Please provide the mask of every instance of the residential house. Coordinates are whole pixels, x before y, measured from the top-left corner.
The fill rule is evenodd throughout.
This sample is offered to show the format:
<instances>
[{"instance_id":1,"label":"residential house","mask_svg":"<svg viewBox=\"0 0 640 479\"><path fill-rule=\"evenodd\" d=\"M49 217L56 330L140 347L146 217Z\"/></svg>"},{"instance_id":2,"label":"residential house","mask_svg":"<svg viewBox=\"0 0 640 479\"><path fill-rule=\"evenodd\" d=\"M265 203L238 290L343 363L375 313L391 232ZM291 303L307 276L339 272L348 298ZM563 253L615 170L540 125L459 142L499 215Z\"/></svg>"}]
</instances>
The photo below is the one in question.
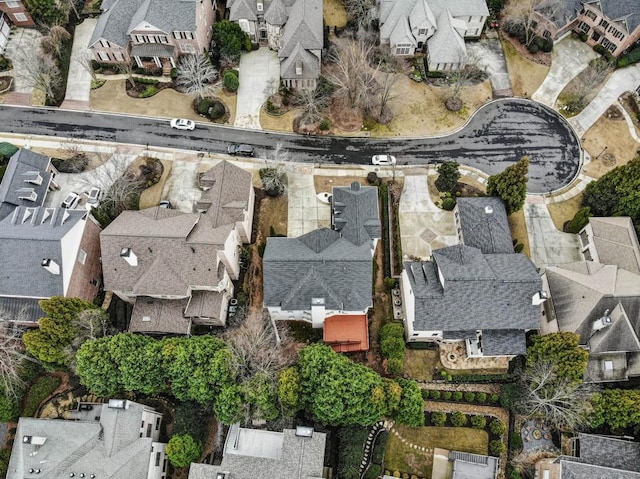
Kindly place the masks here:
<instances>
[{"instance_id":1,"label":"residential house","mask_svg":"<svg viewBox=\"0 0 640 479\"><path fill-rule=\"evenodd\" d=\"M2 261L4 274L0 276L0 309L14 320L28 326L35 326L44 313L38 305L39 300L55 296L76 297L89 301L94 299L98 291L101 275L99 244L100 227L87 211L42 206L48 190L57 187L54 181L55 169L51 166L50 159L27 150L20 150L10 158L4 178L0 184L0 261Z\"/></svg>"},{"instance_id":2,"label":"residential house","mask_svg":"<svg viewBox=\"0 0 640 479\"><path fill-rule=\"evenodd\" d=\"M207 50L210 43L214 18L215 0L104 0L101 5L102 12L88 46L97 62L119 64L134 61L138 67L151 68L163 68L166 72L177 65L180 56L188 54L201 54Z\"/></svg>"},{"instance_id":3,"label":"residential house","mask_svg":"<svg viewBox=\"0 0 640 479\"><path fill-rule=\"evenodd\" d=\"M165 448L166 444L159 442L162 414L147 406L126 400L112 399L106 404L87 405L86 414L76 414L77 420L56 420L21 417L19 420L7 472L7 479L22 479L26 477L36 477L46 479L68 478L143 479L165 479L167 467Z\"/></svg>"},{"instance_id":4,"label":"residential house","mask_svg":"<svg viewBox=\"0 0 640 479\"><path fill-rule=\"evenodd\" d=\"M192 463L189 470L189 479L248 479L263 478L296 479L302 478L317 479L324 477L324 461L326 437L324 433L315 432L313 428L300 426L295 429L286 429L280 432L242 428L236 424L231 427L225 441L222 461L220 465L213 465L201 463Z\"/></svg>"},{"instance_id":5,"label":"residential house","mask_svg":"<svg viewBox=\"0 0 640 479\"><path fill-rule=\"evenodd\" d=\"M4 12L0 11L0 56L4 53L9 37L11 30L11 26L7 16Z\"/></svg>"},{"instance_id":6,"label":"residential house","mask_svg":"<svg viewBox=\"0 0 640 479\"><path fill-rule=\"evenodd\" d=\"M19 27L31 27L35 26L35 23L25 6L22 0L0 0L0 11L4 13L12 25Z\"/></svg>"},{"instance_id":7,"label":"residential house","mask_svg":"<svg viewBox=\"0 0 640 479\"><path fill-rule=\"evenodd\" d=\"M601 45L613 55L617 57L632 46L640 37L640 3L634 0L590 0L577 2L573 0L545 0L535 7L534 12L535 23L534 27L538 35L556 40L568 32L572 31L586 36L586 41L589 46Z\"/></svg>"},{"instance_id":8,"label":"residential house","mask_svg":"<svg viewBox=\"0 0 640 479\"><path fill-rule=\"evenodd\" d=\"M332 229L318 229L297 238L268 237L263 260L264 305L274 320L292 320L307 321L315 328L324 328L324 340L338 351L368 350L368 328L367 313L372 306L372 254L381 234L381 226L378 214L377 187L361 187L357 182L348 187L333 188L332 201Z\"/></svg>"},{"instance_id":9,"label":"residential house","mask_svg":"<svg viewBox=\"0 0 640 479\"><path fill-rule=\"evenodd\" d=\"M280 76L287 88L314 89L320 76L323 41L323 4L322 0L242 0L234 0L227 4L229 11L229 20L238 22L243 31L247 33L253 43L259 43L277 51L280 61Z\"/></svg>"},{"instance_id":10,"label":"residential house","mask_svg":"<svg viewBox=\"0 0 640 479\"><path fill-rule=\"evenodd\" d=\"M105 288L134 306L128 331L156 334L190 334L191 325L225 326L227 306L234 293L233 281L240 277L239 255L242 242L250 239L254 199L251 174L227 162L221 162L202 175L201 186L206 189L201 199L195 206L200 212L184 213L171 209L156 207L138 211L124 211L100 235Z\"/></svg>"},{"instance_id":11,"label":"residential house","mask_svg":"<svg viewBox=\"0 0 640 479\"><path fill-rule=\"evenodd\" d=\"M433 470L432 479L444 479L445 477L453 479L496 479L499 467L499 459L495 457L436 448L434 448Z\"/></svg>"},{"instance_id":12,"label":"residential house","mask_svg":"<svg viewBox=\"0 0 640 479\"><path fill-rule=\"evenodd\" d=\"M608 265L616 265L621 268L636 274L640 274L640 249L634 225L630 217L591 217L588 224L579 232L579 238L581 243L583 256L587 260Z\"/></svg>"},{"instance_id":13,"label":"residential house","mask_svg":"<svg viewBox=\"0 0 640 479\"><path fill-rule=\"evenodd\" d=\"M526 353L525 332L539 327L540 306L545 300L540 277L533 263L524 254L514 253L504 206L497 198L460 198L455 214L458 233L464 244L434 250L430 261L405 262L400 282L405 314L405 329L408 342L454 342L465 340L468 357L512 356Z\"/></svg>"},{"instance_id":14,"label":"residential house","mask_svg":"<svg viewBox=\"0 0 640 479\"><path fill-rule=\"evenodd\" d=\"M580 433L569 442L573 450L573 455L561 456L554 460L546 460L537 465L538 477L543 478L553 477L560 479L640 479L640 443L609 436L603 436Z\"/></svg>"},{"instance_id":15,"label":"residential house","mask_svg":"<svg viewBox=\"0 0 640 479\"><path fill-rule=\"evenodd\" d=\"M380 25L380 43L389 45L392 53L401 56L412 56L418 53L427 53L428 69L432 71L457 70L465 67L467 54L464 40L478 38L482 33L489 11L485 0L469 0L450 2L443 0L380 0L378 4Z\"/></svg>"}]
</instances>

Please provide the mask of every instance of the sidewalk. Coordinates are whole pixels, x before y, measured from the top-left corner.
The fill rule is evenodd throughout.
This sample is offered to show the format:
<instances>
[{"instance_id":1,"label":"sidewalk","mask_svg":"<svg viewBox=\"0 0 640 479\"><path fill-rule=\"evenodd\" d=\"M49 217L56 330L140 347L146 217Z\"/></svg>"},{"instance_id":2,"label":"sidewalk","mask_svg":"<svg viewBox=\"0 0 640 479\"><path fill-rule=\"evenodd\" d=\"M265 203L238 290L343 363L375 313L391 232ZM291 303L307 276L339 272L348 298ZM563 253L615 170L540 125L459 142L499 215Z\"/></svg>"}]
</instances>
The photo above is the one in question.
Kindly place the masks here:
<instances>
[{"instance_id":1,"label":"sidewalk","mask_svg":"<svg viewBox=\"0 0 640 479\"><path fill-rule=\"evenodd\" d=\"M89 110L89 104L91 88L91 75L84 66L84 57L92 57L88 50L88 45L98 20L89 18L76 26L71 55L69 73L67 82L65 98L60 108L66 108L78 110Z\"/></svg>"}]
</instances>

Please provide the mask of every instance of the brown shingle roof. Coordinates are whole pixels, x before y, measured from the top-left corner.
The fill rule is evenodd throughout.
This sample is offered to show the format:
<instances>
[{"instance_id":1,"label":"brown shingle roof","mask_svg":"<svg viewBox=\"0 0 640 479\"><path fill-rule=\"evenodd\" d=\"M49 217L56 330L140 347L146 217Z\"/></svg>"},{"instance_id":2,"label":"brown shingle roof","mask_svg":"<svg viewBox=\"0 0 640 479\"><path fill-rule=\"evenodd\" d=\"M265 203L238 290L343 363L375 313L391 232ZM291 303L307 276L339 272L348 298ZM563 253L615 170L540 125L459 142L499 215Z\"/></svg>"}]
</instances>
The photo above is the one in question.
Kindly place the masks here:
<instances>
[{"instance_id":1,"label":"brown shingle roof","mask_svg":"<svg viewBox=\"0 0 640 479\"><path fill-rule=\"evenodd\" d=\"M129 332L190 334L191 320L182 316L188 300L187 299L177 300L169 300L140 296L136 300L132 313L129 329Z\"/></svg>"},{"instance_id":2,"label":"brown shingle roof","mask_svg":"<svg viewBox=\"0 0 640 479\"><path fill-rule=\"evenodd\" d=\"M247 207L252 186L252 174L226 161L222 161L205 172L200 178L200 187L209 189L204 192L199 202L207 211L207 218L214 227L244 220L244 211Z\"/></svg>"}]
</instances>

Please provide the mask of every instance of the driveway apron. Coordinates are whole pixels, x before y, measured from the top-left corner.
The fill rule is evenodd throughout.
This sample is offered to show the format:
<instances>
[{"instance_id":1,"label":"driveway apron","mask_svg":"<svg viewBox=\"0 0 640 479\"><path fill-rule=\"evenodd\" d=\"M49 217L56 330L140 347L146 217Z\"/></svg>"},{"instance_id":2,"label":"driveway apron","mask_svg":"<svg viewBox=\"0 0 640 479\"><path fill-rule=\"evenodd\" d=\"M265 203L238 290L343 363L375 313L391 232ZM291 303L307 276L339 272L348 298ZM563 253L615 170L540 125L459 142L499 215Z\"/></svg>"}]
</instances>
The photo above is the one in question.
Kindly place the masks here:
<instances>
[{"instance_id":1,"label":"driveway apron","mask_svg":"<svg viewBox=\"0 0 640 479\"><path fill-rule=\"evenodd\" d=\"M489 78L495 98L497 92L499 92L505 97L506 92L511 92L511 86L501 42L495 32L489 32L486 37L476 42L467 44L467 49L470 55L476 58L476 62L477 66L485 70Z\"/></svg>"},{"instance_id":2,"label":"driveway apron","mask_svg":"<svg viewBox=\"0 0 640 479\"><path fill-rule=\"evenodd\" d=\"M66 94L61 107L72 107L75 109L88 109L91 86L91 75L83 65L82 58L90 54L88 50L88 45L96 25L97 19L88 18L76 27L74 37L71 55L69 74L67 81Z\"/></svg>"},{"instance_id":3,"label":"driveway apron","mask_svg":"<svg viewBox=\"0 0 640 479\"><path fill-rule=\"evenodd\" d=\"M239 78L240 82L237 97L237 108L234 126L253 129L261 129L259 118L261 106L270 94L278 88L280 75L280 66L277 53L267 48L262 48L242 55L239 68Z\"/></svg>"},{"instance_id":4,"label":"driveway apron","mask_svg":"<svg viewBox=\"0 0 640 479\"><path fill-rule=\"evenodd\" d=\"M330 227L330 219L331 213L329 205L321 202L317 197L314 185L313 166L295 165L294 170L288 173L288 226L287 237L297 237L322 227Z\"/></svg>"},{"instance_id":5,"label":"driveway apron","mask_svg":"<svg viewBox=\"0 0 640 479\"><path fill-rule=\"evenodd\" d=\"M552 53L552 65L545 79L536 92L532 95L532 99L547 105L553 107L559 95L570 81L588 66L589 62L599 55L585 43L569 36L554 45Z\"/></svg>"}]
</instances>

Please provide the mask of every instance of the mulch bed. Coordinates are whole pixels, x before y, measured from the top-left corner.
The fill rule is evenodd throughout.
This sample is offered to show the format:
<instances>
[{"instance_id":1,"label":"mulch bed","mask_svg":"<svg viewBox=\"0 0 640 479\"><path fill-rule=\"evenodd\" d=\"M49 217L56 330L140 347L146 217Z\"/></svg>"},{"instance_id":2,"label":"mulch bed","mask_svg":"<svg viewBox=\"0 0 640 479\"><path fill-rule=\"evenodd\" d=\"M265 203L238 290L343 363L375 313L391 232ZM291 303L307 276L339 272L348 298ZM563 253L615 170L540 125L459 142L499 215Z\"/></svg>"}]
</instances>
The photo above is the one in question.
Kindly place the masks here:
<instances>
[{"instance_id":1,"label":"mulch bed","mask_svg":"<svg viewBox=\"0 0 640 479\"><path fill-rule=\"evenodd\" d=\"M520 55L524 57L533 62L546 66L550 66L552 62L552 58L551 53L544 52L540 52L533 54L522 44L521 44L517 38L512 37L504 32L500 32L501 39L504 39L513 45Z\"/></svg>"},{"instance_id":2,"label":"mulch bed","mask_svg":"<svg viewBox=\"0 0 640 479\"><path fill-rule=\"evenodd\" d=\"M134 82L136 86L132 86L130 81L125 82L127 95L134 98L139 98L140 94L145 91L148 86L152 84L148 84L139 82ZM161 82L152 86L157 87L158 92L164 89L173 88L174 86L173 82Z\"/></svg>"}]
</instances>

